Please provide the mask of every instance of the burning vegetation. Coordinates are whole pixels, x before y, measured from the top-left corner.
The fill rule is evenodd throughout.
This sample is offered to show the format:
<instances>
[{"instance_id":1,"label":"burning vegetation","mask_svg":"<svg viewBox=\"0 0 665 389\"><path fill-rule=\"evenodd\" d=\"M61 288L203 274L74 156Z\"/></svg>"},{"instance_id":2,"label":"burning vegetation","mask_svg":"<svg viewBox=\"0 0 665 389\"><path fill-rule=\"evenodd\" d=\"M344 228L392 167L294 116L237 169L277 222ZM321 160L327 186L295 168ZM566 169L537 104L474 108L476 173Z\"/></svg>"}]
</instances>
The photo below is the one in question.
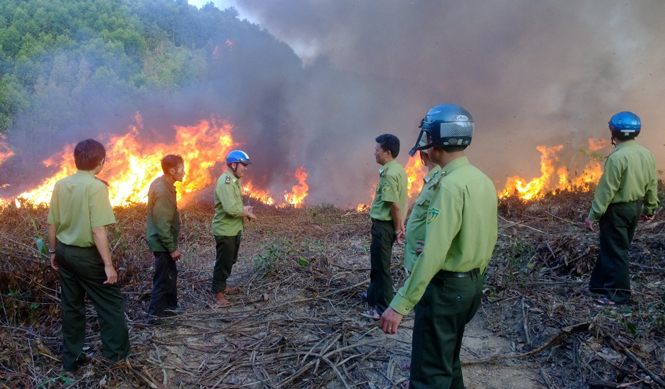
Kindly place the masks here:
<instances>
[{"instance_id":1,"label":"burning vegetation","mask_svg":"<svg viewBox=\"0 0 665 389\"><path fill-rule=\"evenodd\" d=\"M10 203L0 212L0 236L6 243L1 252L0 280L4 319L0 334L4 347L0 355L0 382L9 387L48 385L58 388L70 381L83 388L104 382L111 387L248 387L307 388L317 386L393 387L408 378L412 316L405 317L405 328L394 338L380 333L375 322L355 314L364 308L359 297L367 282L369 256L368 215L332 207L283 208L259 204L254 207L259 220L246 226L243 249L230 282L241 287L242 292L228 309L214 308L209 285L214 259L214 241L210 233L213 206L191 202L182 209L181 247L183 254L178 282L180 302L185 311L169 324L148 327L145 314L150 300L153 258L145 243L145 204L137 203L114 207L118 223L109 235L115 263L119 266L133 351L128 360L110 368L102 364L96 319L89 322L87 345L96 358L75 376L62 376L59 361L61 353L58 277L40 250L46 231L46 205L22 201L23 208ZM547 379L551 387L586 388L591 382L632 383L635 388L650 388L661 372L665 326L664 244L665 222L640 224L630 253L635 303L617 308L596 307L592 298L579 292L586 283L598 249L596 234L583 231L583 221L592 198L592 192L568 191L527 201L514 196L499 200L499 240L486 277L483 307L467 335L462 354L467 384L471 387L509 387L517 377L527 388ZM401 248L396 248L393 259L393 276L400 285L404 279Z\"/></svg>"},{"instance_id":2,"label":"burning vegetation","mask_svg":"<svg viewBox=\"0 0 665 389\"><path fill-rule=\"evenodd\" d=\"M238 145L232 140L233 125L222 119L203 120L193 126L175 126L175 140L168 143L152 142L148 140L149 136L144 135L141 115L137 114L135 120L137 124L130 127L125 135L111 135L106 142L107 155L104 170L98 177L108 182L111 202L113 206L124 206L147 202L147 194L150 183L162 173L160 163L161 158L168 154L179 154L183 157L186 168L186 176L183 182L176 184L179 199L187 201L187 197L213 184L216 178L210 174L215 164ZM73 145L68 145L62 150L43 161L44 166L54 169L56 173L42 182L38 187L22 193L12 198L0 198L0 207L11 202L19 206L24 202L36 205L49 203L53 187L56 181L76 172L73 157ZM246 180L242 188L246 195L265 204L274 205L300 207L308 195L307 174L303 166L296 170L293 176L296 182L290 192L285 191L283 196L275 197L266 190L256 188L250 180ZM5 146L7 155L11 157L11 150ZM0 153L4 144L0 142Z\"/></svg>"},{"instance_id":3,"label":"burning vegetation","mask_svg":"<svg viewBox=\"0 0 665 389\"><path fill-rule=\"evenodd\" d=\"M230 280L243 291L228 310L213 307L209 284L215 257L210 227L213 205L198 201L183 202L179 294L184 313L162 326L148 326L145 313L150 299L153 257L145 243L145 187L159 172L159 156L176 151L184 157L188 174L178 191L184 198L215 180L208 173L215 158L234 147L232 124L220 119L206 120L192 126L178 127L174 143L141 142L140 116L125 135L108 137L109 154L105 178L109 179L118 223L108 237L127 303L126 312L131 330L132 356L110 368L102 362L96 320L90 320L87 343L96 359L74 376L62 375L59 362L61 354L58 274L50 269L44 246L48 195L55 180L74 171L63 156L72 155L69 147L44 162L57 167L57 175L15 199L5 199L0 215L0 236L6 244L0 251L0 284L4 318L0 339L5 346L0 354L0 383L9 387L46 385L56 387L71 383L87 388L103 382L110 387L248 387L305 388L320 386L395 386L407 380L412 317L405 318L406 326L395 338L382 335L374 322L355 314L363 309L359 296L368 281L369 221L366 214L328 206L304 207L309 188L305 168L298 168L291 177L297 182L280 197L254 187L251 180L244 183L245 202L253 202L259 221L247 225L239 263ZM594 306L594 300L579 291L586 284L598 250L597 235L583 230L583 222L592 199L595 173L580 175L569 183L557 156L563 147L541 147L541 175L522 187L540 190L530 195L509 188L499 191L499 239L486 278L483 307L467 337L486 339L479 343L465 344L462 355L467 383L473 387L508 387L516 374L526 384L544 380L550 387L585 388L592 383L603 385L631 384L644 389L660 379L665 332L664 221L640 224L630 252L635 304L612 308ZM411 198L418 194L424 174L418 158L411 158L407 167ZM405 279L402 248L394 250L393 277L399 286ZM594 158L586 166L589 171L597 162Z\"/></svg>"}]
</instances>

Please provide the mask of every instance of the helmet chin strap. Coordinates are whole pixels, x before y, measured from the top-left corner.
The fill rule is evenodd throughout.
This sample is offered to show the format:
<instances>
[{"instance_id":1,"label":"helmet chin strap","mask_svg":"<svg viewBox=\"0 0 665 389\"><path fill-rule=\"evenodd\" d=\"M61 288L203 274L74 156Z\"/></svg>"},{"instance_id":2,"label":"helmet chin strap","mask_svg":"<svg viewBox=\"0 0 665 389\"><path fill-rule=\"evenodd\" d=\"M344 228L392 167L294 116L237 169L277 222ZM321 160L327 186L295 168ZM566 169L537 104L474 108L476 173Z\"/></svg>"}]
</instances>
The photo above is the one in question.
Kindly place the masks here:
<instances>
[{"instance_id":1,"label":"helmet chin strap","mask_svg":"<svg viewBox=\"0 0 665 389\"><path fill-rule=\"evenodd\" d=\"M229 168L231 169L233 173L236 178L239 178L237 174L237 170L238 162L234 162L230 164L229 163ZM235 167L234 165L235 163Z\"/></svg>"},{"instance_id":2,"label":"helmet chin strap","mask_svg":"<svg viewBox=\"0 0 665 389\"><path fill-rule=\"evenodd\" d=\"M614 146L616 146L616 139L613 135L611 138L611 144Z\"/></svg>"}]
</instances>

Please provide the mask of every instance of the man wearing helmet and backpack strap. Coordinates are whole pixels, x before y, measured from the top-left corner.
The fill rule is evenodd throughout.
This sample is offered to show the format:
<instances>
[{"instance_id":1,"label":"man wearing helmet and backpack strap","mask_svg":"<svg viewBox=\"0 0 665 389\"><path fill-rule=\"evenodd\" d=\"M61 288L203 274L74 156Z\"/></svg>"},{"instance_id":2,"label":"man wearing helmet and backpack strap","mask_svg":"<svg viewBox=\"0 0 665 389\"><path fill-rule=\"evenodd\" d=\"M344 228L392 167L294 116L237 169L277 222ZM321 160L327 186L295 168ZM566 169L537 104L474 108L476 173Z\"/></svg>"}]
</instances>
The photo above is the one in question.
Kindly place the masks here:
<instances>
[{"instance_id":1,"label":"man wearing helmet and backpack strap","mask_svg":"<svg viewBox=\"0 0 665 389\"><path fill-rule=\"evenodd\" d=\"M216 260L213 274L212 287L216 302L221 306L231 305L224 295L237 293L237 288L229 288L226 282L238 257L238 251L241 239L241 234L244 228L244 219L257 220L252 211L252 206L243 206L241 180L251 162L248 155L244 152L239 150L235 150L230 152L226 158L227 169L225 173L220 176L215 187L215 214L212 224L212 230L216 244Z\"/></svg>"},{"instance_id":2,"label":"man wearing helmet and backpack strap","mask_svg":"<svg viewBox=\"0 0 665 389\"><path fill-rule=\"evenodd\" d=\"M463 152L473 137L473 119L467 111L453 104L442 104L431 109L421 123L422 130L414 149L428 149L429 158L442 168L434 184L434 190L427 215L424 249L416 260L411 274L381 317L379 325L387 334L396 334L402 318L415 308L409 388L414 389L425 388L460 389L464 386L459 356L465 326L473 317L480 306L483 284L482 276L491 257L497 238L497 198L495 186L486 175L470 164ZM420 138L427 135L427 145L419 146Z\"/></svg>"},{"instance_id":3,"label":"man wearing helmet and backpack strap","mask_svg":"<svg viewBox=\"0 0 665 389\"><path fill-rule=\"evenodd\" d=\"M603 305L610 305L626 303L631 299L628 251L641 213L643 221L652 221L659 202L657 195L657 176L654 156L649 150L637 144L634 139L641 131L641 119L632 112L621 112L614 115L609 122L612 143L617 146L609 155L606 161L603 174L597 185L591 209L585 223L587 230L594 231L594 223L598 220L600 229L600 251L590 279L589 288L583 290L604 295L596 301Z\"/></svg>"}]
</instances>

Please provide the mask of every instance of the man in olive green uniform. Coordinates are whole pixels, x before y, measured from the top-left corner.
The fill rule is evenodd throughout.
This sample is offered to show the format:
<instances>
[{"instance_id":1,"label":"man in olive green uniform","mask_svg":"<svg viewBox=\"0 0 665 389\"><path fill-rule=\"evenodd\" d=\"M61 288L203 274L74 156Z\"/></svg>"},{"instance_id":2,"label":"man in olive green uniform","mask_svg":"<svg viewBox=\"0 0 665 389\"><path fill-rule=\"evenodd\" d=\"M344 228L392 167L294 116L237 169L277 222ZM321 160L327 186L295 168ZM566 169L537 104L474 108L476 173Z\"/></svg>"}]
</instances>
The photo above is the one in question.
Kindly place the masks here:
<instances>
[{"instance_id":1,"label":"man in olive green uniform","mask_svg":"<svg viewBox=\"0 0 665 389\"><path fill-rule=\"evenodd\" d=\"M241 180L251 162L248 155L244 152L239 150L234 150L226 156L227 171L220 176L215 187L215 214L212 224L212 230L216 244L216 260L213 273L212 288L217 303L221 306L231 305L224 295L235 293L237 289L228 288L226 282L238 257L238 251L241 239L241 234L244 228L244 219L248 218L252 220L256 219L251 206L244 206L242 200L242 191Z\"/></svg>"},{"instance_id":2,"label":"man in olive green uniform","mask_svg":"<svg viewBox=\"0 0 665 389\"><path fill-rule=\"evenodd\" d=\"M177 206L177 200L175 182L181 182L184 178L184 161L180 155L167 155L160 161L164 175L157 178L151 183L148 194L147 217L147 243L155 258L153 285L149 310L149 315L159 317L170 316L178 309L177 294L177 276L178 272L176 262L182 257L178 247L178 236L181 223Z\"/></svg>"},{"instance_id":3,"label":"man in olive green uniform","mask_svg":"<svg viewBox=\"0 0 665 389\"><path fill-rule=\"evenodd\" d=\"M63 362L65 371L74 372L81 365L89 362L90 358L83 353L86 320L84 298L86 294L91 298L98 315L104 357L112 361L117 361L128 356L130 349L127 326L124 314L124 300L117 283L117 274L112 261L105 226L117 223L110 203L107 184L94 177L102 171L105 159L105 150L102 144L91 139L77 143L73 154L78 172L56 182L52 195L48 217L49 250L51 267L59 272L61 281L62 329L63 339Z\"/></svg>"},{"instance_id":4,"label":"man in olive green uniform","mask_svg":"<svg viewBox=\"0 0 665 389\"><path fill-rule=\"evenodd\" d=\"M375 195L369 214L372 220L370 253L371 259L370 284L366 294L367 303L374 308L364 313L377 319L388 306L393 296L393 286L391 272L392 247L395 240L401 245L405 233L404 223L406 214L408 194L406 173L404 169L395 159L399 155L400 142L396 136L389 134L383 134L376 138L375 155L376 162L381 165L380 176Z\"/></svg>"},{"instance_id":5,"label":"man in olive green uniform","mask_svg":"<svg viewBox=\"0 0 665 389\"><path fill-rule=\"evenodd\" d=\"M461 107L449 103L432 108L422 122L422 130L427 136L428 143L426 147L431 160L441 166L441 171L434 183L434 191L427 217L425 244L423 251L416 261L412 273L382 316L379 324L384 332L394 335L403 317L415 307L410 378L410 388L463 389L464 385L459 357L465 325L472 319L480 305L483 285L482 276L491 257L497 238L497 201L496 190L491 180L479 170L470 164L463 152L473 136L473 121L471 115Z\"/></svg>"},{"instance_id":6,"label":"man in olive green uniform","mask_svg":"<svg viewBox=\"0 0 665 389\"><path fill-rule=\"evenodd\" d=\"M407 221L406 230L404 254L404 265L408 273L412 271L419 253L418 248L425 239L427 212L428 214L429 205L432 198L434 186L440 172L440 166L432 162L428 155L427 150L420 150L419 152L422 162L429 170L423 181L423 186L419 195L412 209ZM422 136L419 147L426 146L426 139ZM412 151L408 154L412 155Z\"/></svg>"},{"instance_id":7,"label":"man in olive green uniform","mask_svg":"<svg viewBox=\"0 0 665 389\"><path fill-rule=\"evenodd\" d=\"M629 302L631 295L628 250L641 214L644 221L654 220L654 211L658 207L656 166L654 157L650 151L634 142L641 129L641 119L631 112L620 112L612 117L609 123L612 141L616 146L607 159L603 174L598 183L589 215L585 222L586 228L594 232L593 225L599 220L600 230L600 251L590 281L588 291L604 295L597 302L604 305L611 305Z\"/></svg>"}]
</instances>

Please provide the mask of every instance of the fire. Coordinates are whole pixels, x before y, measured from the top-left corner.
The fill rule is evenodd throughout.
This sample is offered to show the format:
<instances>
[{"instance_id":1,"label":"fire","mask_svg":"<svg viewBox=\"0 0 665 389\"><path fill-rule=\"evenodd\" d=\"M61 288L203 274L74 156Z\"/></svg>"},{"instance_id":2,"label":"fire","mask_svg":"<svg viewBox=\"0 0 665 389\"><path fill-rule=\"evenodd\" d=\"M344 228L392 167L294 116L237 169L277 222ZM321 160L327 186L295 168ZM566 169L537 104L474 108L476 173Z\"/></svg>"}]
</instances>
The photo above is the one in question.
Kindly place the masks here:
<instances>
[{"instance_id":1,"label":"fire","mask_svg":"<svg viewBox=\"0 0 665 389\"><path fill-rule=\"evenodd\" d=\"M424 168L422 161L419 157L411 157L405 169L407 176L407 181L408 195L409 199L413 198L418 196L423 186L423 180L427 173Z\"/></svg>"},{"instance_id":2,"label":"fire","mask_svg":"<svg viewBox=\"0 0 665 389\"><path fill-rule=\"evenodd\" d=\"M243 188L243 194L247 195L251 198L258 200L265 204L274 206L275 202L272 196L266 191L262 191L254 188L251 182L247 182Z\"/></svg>"},{"instance_id":3,"label":"fire","mask_svg":"<svg viewBox=\"0 0 665 389\"><path fill-rule=\"evenodd\" d=\"M306 182L307 174L304 167L299 167L301 168L296 169L295 176L298 182L292 189L291 193L287 193L285 190L284 198L287 203L292 205L297 208L301 206L304 199L307 196L309 187Z\"/></svg>"},{"instance_id":4,"label":"fire","mask_svg":"<svg viewBox=\"0 0 665 389\"><path fill-rule=\"evenodd\" d=\"M602 168L595 154L590 155L594 158L589 161L581 174L577 177L571 180L569 176L568 168L564 167L555 168L560 161L557 153L563 148L563 144L554 147L538 146L537 150L541 152L541 176L528 181L520 176L515 176L508 178L505 188L497 193L500 198L506 198L515 195L519 196L522 200L534 200L544 197L546 193L558 191L571 191L575 190L588 191L591 184L596 184L602 175ZM589 145L588 150L593 151L599 150L608 146L610 143L604 140L589 139ZM551 182L554 178L555 172L557 177L555 186L551 186ZM587 154L586 149L581 149L582 154Z\"/></svg>"},{"instance_id":5,"label":"fire","mask_svg":"<svg viewBox=\"0 0 665 389\"><path fill-rule=\"evenodd\" d=\"M216 45L213 50L212 55L213 59L218 60L221 58L222 51L223 47L221 49L219 45ZM228 50L232 50L234 46L235 42L233 40L227 39L224 43L224 44Z\"/></svg>"},{"instance_id":6,"label":"fire","mask_svg":"<svg viewBox=\"0 0 665 389\"><path fill-rule=\"evenodd\" d=\"M5 138L6 139L4 135L0 133L0 164L1 166L3 162L9 158L15 154L13 152L5 142Z\"/></svg>"},{"instance_id":7,"label":"fire","mask_svg":"<svg viewBox=\"0 0 665 389\"><path fill-rule=\"evenodd\" d=\"M419 157L411 157L405 168L407 179L407 188L408 198L411 199L418 196L423 186L424 182L423 180L427 173L424 168L422 161ZM368 212L372 205L366 204L358 204L356 211L359 212ZM372 203L374 199L375 193L372 190Z\"/></svg>"},{"instance_id":8,"label":"fire","mask_svg":"<svg viewBox=\"0 0 665 389\"><path fill-rule=\"evenodd\" d=\"M202 120L194 126L175 126L175 140L167 143L153 142L145 142L146 136L141 134L143 129L141 117L138 113L136 119L137 124L129 127L129 131L123 136L111 136L106 143L107 155L104 168L99 177L109 183L110 200L113 206L123 206L135 203L146 203L150 183L162 173L160 160L163 156L169 154L180 154L184 160L186 175L184 181L176 184L178 197L206 188L215 181L209 172L221 156L231 151L234 145L232 135L233 125L221 119ZM50 202L52 190L56 181L77 172L73 159L73 145L69 145L60 152L55 154L43 162L47 167L53 166L60 168L53 176L45 180L35 189L23 193L16 197L35 204L41 204ZM306 173L303 167L295 172L300 184L294 186L293 193L287 200L290 204L299 205L307 195ZM276 203L269 193L256 189L248 182L244 189L249 196L270 205ZM7 205L12 200L0 198L0 205Z\"/></svg>"}]
</instances>

